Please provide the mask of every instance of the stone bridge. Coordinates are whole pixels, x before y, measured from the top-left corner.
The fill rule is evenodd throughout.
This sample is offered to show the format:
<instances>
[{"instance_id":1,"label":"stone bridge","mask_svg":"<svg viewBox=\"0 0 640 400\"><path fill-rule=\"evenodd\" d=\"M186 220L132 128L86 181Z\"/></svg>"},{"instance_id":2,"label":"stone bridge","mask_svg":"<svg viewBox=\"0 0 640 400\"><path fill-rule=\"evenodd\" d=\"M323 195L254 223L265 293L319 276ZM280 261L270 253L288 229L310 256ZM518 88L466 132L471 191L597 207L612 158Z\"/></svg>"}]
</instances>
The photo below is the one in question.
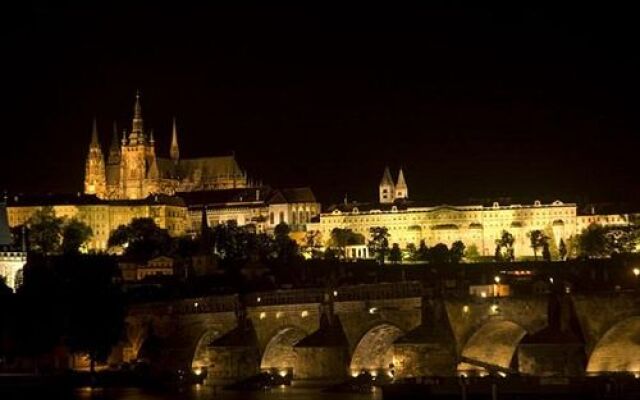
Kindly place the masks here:
<instances>
[{"instance_id":1,"label":"stone bridge","mask_svg":"<svg viewBox=\"0 0 640 400\"><path fill-rule=\"evenodd\" d=\"M521 297L485 298L435 295L418 281L324 289L303 289L191 299L132 306L127 317L127 337L114 353L115 361L146 361L155 369L171 371L207 369L209 377L236 379L267 370L281 373L292 372L297 379L339 379L365 370L402 376L504 373L515 372L540 375L577 375L616 372L640 373L640 298L636 292L594 293L587 295L551 294Z\"/></svg>"}]
</instances>

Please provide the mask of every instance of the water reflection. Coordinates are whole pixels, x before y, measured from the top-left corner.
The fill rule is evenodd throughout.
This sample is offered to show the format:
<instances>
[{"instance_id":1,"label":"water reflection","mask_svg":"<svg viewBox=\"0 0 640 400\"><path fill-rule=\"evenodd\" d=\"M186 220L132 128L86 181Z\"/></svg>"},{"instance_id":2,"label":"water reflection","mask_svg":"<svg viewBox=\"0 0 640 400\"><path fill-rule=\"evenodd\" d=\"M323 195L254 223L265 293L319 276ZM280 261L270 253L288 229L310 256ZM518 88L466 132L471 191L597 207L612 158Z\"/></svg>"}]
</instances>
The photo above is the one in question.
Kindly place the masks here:
<instances>
[{"instance_id":1,"label":"water reflection","mask_svg":"<svg viewBox=\"0 0 640 400\"><path fill-rule=\"evenodd\" d=\"M250 392L226 391L208 386L199 385L180 390L172 390L158 391L138 389L80 389L76 391L70 400L189 400L202 400L206 399L235 400L317 400L326 399L329 395L332 400L382 400L380 389L371 394L323 393L320 389L305 387L293 387L277 388L267 391Z\"/></svg>"}]
</instances>

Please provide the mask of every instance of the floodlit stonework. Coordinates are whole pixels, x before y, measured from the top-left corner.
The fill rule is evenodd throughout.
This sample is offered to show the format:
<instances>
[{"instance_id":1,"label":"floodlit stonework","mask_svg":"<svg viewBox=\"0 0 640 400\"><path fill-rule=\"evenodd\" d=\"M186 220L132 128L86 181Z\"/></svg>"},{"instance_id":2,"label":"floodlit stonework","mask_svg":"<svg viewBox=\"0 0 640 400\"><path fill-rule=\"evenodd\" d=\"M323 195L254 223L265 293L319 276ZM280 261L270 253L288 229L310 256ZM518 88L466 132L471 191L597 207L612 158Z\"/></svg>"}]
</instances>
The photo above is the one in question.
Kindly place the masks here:
<instances>
[{"instance_id":1,"label":"floodlit stonework","mask_svg":"<svg viewBox=\"0 0 640 400\"><path fill-rule=\"evenodd\" d=\"M143 199L152 194L161 194L172 195L177 192L181 192L251 187L255 185L249 180L246 172L241 170L233 155L188 159L180 157L177 128L175 118L173 122L172 139L169 151L170 158L159 157L156 153L154 132L144 127L140 97L137 92L131 129L128 133L124 131L121 140L115 129L106 162L98 140L98 136L95 120L86 165L84 190L85 194L94 194L102 199Z\"/></svg>"}]
</instances>

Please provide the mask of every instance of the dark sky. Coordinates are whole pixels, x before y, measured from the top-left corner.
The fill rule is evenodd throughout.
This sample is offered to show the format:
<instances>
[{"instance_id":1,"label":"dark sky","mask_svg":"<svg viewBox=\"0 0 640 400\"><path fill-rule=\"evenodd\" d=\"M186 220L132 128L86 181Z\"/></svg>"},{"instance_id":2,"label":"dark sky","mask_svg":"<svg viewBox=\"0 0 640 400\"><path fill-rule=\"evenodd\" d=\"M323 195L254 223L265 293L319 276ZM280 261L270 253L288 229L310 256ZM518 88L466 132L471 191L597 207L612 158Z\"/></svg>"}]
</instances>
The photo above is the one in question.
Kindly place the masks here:
<instances>
[{"instance_id":1,"label":"dark sky","mask_svg":"<svg viewBox=\"0 0 640 400\"><path fill-rule=\"evenodd\" d=\"M178 3L162 6L152 3L116 6L98 2L91 5L55 7L33 3L4 10L1 17L3 146L0 155L0 188L13 192L81 191L92 117L96 114L103 146L107 147L113 122L129 126L135 89L141 89L146 126L154 128L160 154L167 155L172 115L177 116L183 157L223 154L233 150L248 173L276 186L310 185L324 203L341 200L346 191L352 199L367 200L374 198L384 165L404 166L412 197L437 201L488 196L582 196L631 199L640 193L640 167L636 137L640 134L640 66L638 25L632 9L514 7L510 8L347 9L195 8Z\"/></svg>"}]
</instances>

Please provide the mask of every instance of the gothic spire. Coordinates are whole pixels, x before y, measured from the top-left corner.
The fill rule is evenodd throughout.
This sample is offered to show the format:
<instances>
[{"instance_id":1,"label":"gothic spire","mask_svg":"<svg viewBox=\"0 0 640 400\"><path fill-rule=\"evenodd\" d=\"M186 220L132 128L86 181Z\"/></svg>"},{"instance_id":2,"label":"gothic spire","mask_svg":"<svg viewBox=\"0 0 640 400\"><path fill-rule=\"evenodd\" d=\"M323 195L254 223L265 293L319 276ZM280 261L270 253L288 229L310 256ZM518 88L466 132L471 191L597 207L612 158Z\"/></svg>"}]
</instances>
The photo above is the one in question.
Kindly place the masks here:
<instances>
[{"instance_id":1,"label":"gothic spire","mask_svg":"<svg viewBox=\"0 0 640 400\"><path fill-rule=\"evenodd\" d=\"M108 163L111 164L118 163L120 158L120 142L117 130L117 125L114 120L113 127L113 133L110 145L109 152Z\"/></svg>"},{"instance_id":2,"label":"gothic spire","mask_svg":"<svg viewBox=\"0 0 640 400\"><path fill-rule=\"evenodd\" d=\"M129 137L129 141L132 146L139 143L144 143L143 121L140 100L140 93L139 89L136 93L136 98L134 108L134 114L132 124L132 128Z\"/></svg>"},{"instance_id":3,"label":"gothic spire","mask_svg":"<svg viewBox=\"0 0 640 400\"><path fill-rule=\"evenodd\" d=\"M179 158L179 149L177 135L177 131L176 120L174 116L173 120L172 139L171 141L170 154L171 159L175 162L177 162Z\"/></svg>"},{"instance_id":4,"label":"gothic spire","mask_svg":"<svg viewBox=\"0 0 640 400\"><path fill-rule=\"evenodd\" d=\"M93 120L92 133L90 147L99 147L98 135L97 130L97 122L95 116Z\"/></svg>"},{"instance_id":5,"label":"gothic spire","mask_svg":"<svg viewBox=\"0 0 640 400\"><path fill-rule=\"evenodd\" d=\"M408 187L405 180L402 168L400 168L400 169L397 182L395 188L396 195L394 196L397 198L404 198L404 199L408 198Z\"/></svg>"}]
</instances>

